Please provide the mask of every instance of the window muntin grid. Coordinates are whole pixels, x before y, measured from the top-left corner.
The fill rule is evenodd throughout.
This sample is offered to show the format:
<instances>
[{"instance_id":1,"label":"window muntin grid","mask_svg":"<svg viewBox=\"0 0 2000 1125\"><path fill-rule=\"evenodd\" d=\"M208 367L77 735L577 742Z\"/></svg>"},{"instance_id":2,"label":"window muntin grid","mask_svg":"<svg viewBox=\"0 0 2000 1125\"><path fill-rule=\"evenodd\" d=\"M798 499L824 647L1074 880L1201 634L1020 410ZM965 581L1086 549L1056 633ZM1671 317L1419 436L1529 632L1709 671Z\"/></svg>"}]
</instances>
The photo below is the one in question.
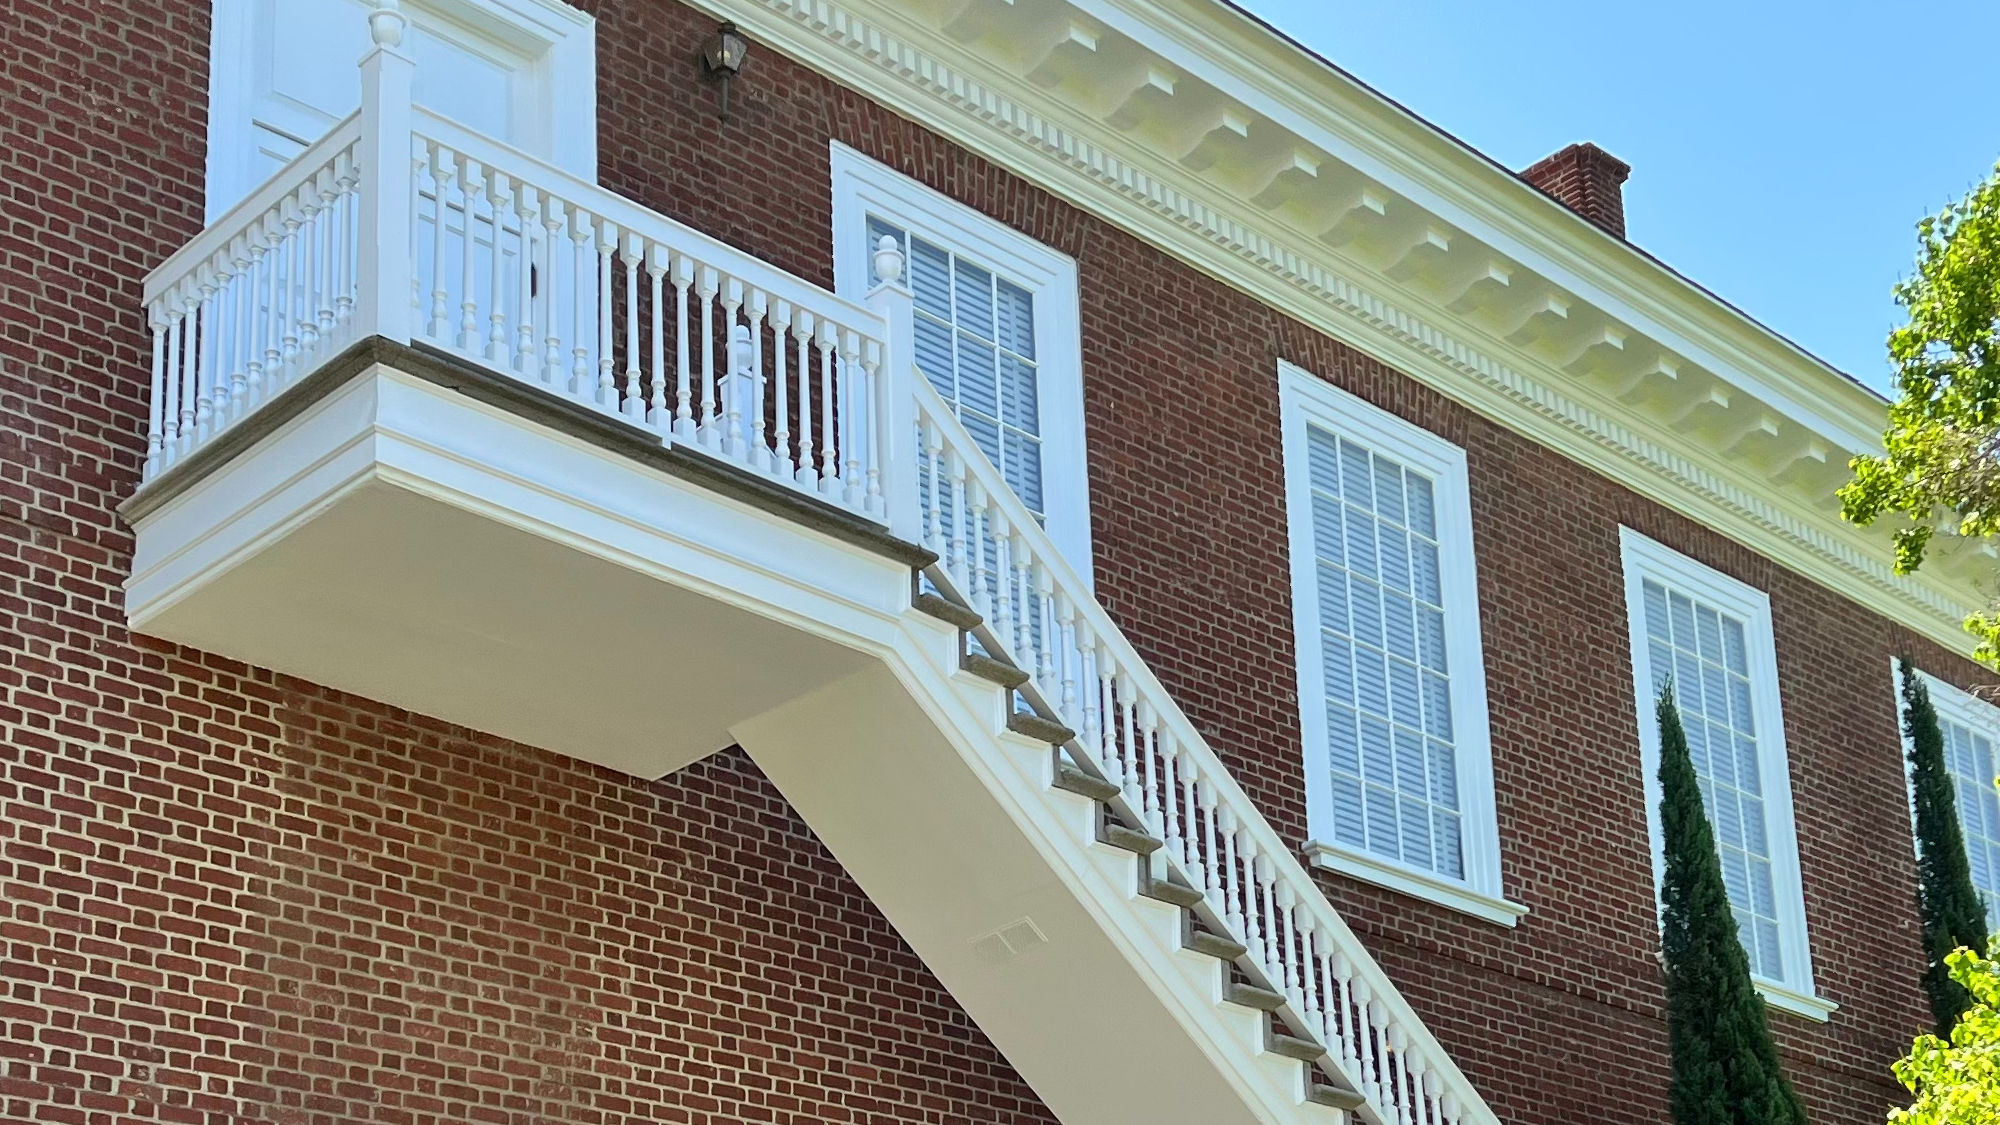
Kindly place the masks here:
<instances>
[{"instance_id":1,"label":"window muntin grid","mask_svg":"<svg viewBox=\"0 0 2000 1125\"><path fill-rule=\"evenodd\" d=\"M1986 906L1989 931L2000 931L2000 788L1995 787L1996 767L1993 735L2000 722L1983 729L1941 713L1939 722L1944 736L1946 765L1953 780L1955 800L1972 879ZM1933 696L1941 694L1934 685Z\"/></svg>"},{"instance_id":2,"label":"window muntin grid","mask_svg":"<svg viewBox=\"0 0 2000 1125\"><path fill-rule=\"evenodd\" d=\"M1455 750L1434 483L1430 475L1311 424L1307 428L1313 534L1335 841L1451 879L1465 879L1460 799Z\"/></svg>"},{"instance_id":3,"label":"window muntin grid","mask_svg":"<svg viewBox=\"0 0 2000 1125\"><path fill-rule=\"evenodd\" d=\"M1776 980L1785 979L1786 970L1769 829L1744 621L1709 603L1649 578L1642 587L1652 693L1657 694L1671 678L1707 814L1713 827L1725 883L1742 941L1757 974Z\"/></svg>"},{"instance_id":4,"label":"window muntin grid","mask_svg":"<svg viewBox=\"0 0 2000 1125\"><path fill-rule=\"evenodd\" d=\"M884 236L893 237L905 253L914 303L914 345L917 365L1011 486L1024 505L1038 518L1045 518L1033 295L1028 289L943 246L872 215L868 217L868 242L872 247Z\"/></svg>"}]
</instances>

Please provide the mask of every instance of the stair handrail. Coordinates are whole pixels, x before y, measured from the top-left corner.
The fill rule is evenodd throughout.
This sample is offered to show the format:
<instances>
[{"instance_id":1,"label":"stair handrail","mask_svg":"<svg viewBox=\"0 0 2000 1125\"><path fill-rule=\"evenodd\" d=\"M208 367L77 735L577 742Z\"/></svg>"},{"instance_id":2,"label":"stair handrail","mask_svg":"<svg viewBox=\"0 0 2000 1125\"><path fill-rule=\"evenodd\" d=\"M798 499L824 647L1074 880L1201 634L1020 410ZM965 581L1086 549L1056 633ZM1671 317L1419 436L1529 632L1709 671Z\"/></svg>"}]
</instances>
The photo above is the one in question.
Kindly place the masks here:
<instances>
[{"instance_id":1,"label":"stair handrail","mask_svg":"<svg viewBox=\"0 0 2000 1125\"><path fill-rule=\"evenodd\" d=\"M1381 1122L1498 1125L1496 1117L1172 697L947 403L920 372L912 380L918 436L916 479L894 482L916 492L921 542L940 558L930 573L943 592L982 614L981 645L1030 676L1020 691L1031 707L1075 732L1065 749L1077 768L1120 787L1116 810L1167 842L1161 852L1180 878L1204 893L1203 921L1245 946L1254 981L1284 995L1286 1021L1317 1034L1333 1065Z\"/></svg>"}]
</instances>

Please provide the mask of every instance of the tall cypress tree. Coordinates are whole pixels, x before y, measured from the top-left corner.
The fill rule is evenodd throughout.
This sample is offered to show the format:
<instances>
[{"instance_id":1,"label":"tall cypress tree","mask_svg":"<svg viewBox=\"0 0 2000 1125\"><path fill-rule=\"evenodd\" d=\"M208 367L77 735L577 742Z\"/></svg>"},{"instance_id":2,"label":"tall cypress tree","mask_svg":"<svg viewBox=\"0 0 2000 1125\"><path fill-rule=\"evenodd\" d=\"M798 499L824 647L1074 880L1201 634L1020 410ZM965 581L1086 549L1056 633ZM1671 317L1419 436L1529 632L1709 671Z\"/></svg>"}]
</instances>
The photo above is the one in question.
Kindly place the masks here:
<instances>
[{"instance_id":1,"label":"tall cypress tree","mask_svg":"<svg viewBox=\"0 0 2000 1125\"><path fill-rule=\"evenodd\" d=\"M1965 988L1952 979L1944 959L1955 949L1964 945L1984 957L1987 945L1984 907L1972 880L1956 805L1954 784L1946 763L1942 730L1926 686L1907 656L1900 659L1903 731L1907 740L1919 868L1918 896L1928 965L1922 980L1940 1037L1945 1039L1972 999Z\"/></svg>"},{"instance_id":2,"label":"tall cypress tree","mask_svg":"<svg viewBox=\"0 0 2000 1125\"><path fill-rule=\"evenodd\" d=\"M1722 875L1721 865L1670 682L1656 701L1660 744L1661 827L1665 869L1662 886L1662 934L1672 1066L1671 1105L1675 1125L1805 1125L1805 1116L1783 1072L1766 1022L1764 1002L1753 986L1747 954L1741 944Z\"/></svg>"}]
</instances>

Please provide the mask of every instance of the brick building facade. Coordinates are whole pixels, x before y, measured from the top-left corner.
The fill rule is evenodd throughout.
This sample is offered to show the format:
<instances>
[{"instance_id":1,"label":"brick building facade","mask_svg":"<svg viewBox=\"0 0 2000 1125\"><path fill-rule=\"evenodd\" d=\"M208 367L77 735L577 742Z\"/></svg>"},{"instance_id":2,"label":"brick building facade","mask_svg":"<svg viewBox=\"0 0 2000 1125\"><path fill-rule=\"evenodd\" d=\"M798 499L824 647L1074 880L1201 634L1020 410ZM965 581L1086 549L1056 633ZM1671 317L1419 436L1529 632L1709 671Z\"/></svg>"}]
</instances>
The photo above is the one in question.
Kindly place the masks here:
<instances>
[{"instance_id":1,"label":"brick building facade","mask_svg":"<svg viewBox=\"0 0 2000 1125\"><path fill-rule=\"evenodd\" d=\"M5 952L0 1118L24 1121L1050 1121L1056 1119L748 756L734 749L649 781L127 629L123 595L135 539L116 509L138 489L147 440L147 339L139 280L202 230L210 41L209 0L54 6L16 0L0 117L11 219L0 283L6 306L0 697L0 945ZM1899 652L1961 686L1980 673L1860 583L1838 590L1615 480L1231 282L760 41L771 29L743 19L756 51L722 122L692 57L717 17L663 0L583 3L595 20L600 183L821 286L835 283L830 145L843 144L1075 260L1095 593L1287 843L1308 842L1277 373L1286 361L1463 449L1468 467L1502 886L1527 913L1509 927L1324 869L1318 883L1503 1122L1662 1121L1667 1062L1619 527L1629 527L1770 596L1807 927L1825 1021L1772 1011L1786 1063L1816 1122L1871 1122L1897 1095L1886 1066L1924 1021L1912 854L1889 662Z\"/></svg>"}]
</instances>

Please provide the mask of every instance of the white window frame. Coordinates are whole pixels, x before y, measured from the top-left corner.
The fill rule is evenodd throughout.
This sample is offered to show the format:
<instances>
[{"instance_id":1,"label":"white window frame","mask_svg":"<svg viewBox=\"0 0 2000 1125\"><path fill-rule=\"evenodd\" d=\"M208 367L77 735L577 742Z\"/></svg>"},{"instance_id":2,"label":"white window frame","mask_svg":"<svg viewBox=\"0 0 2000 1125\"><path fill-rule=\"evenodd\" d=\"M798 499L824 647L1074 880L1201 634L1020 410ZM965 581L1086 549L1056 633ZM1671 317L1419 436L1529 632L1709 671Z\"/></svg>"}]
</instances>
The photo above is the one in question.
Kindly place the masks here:
<instances>
[{"instance_id":1,"label":"white window frame","mask_svg":"<svg viewBox=\"0 0 2000 1125\"><path fill-rule=\"evenodd\" d=\"M1528 908L1507 900L1503 892L1466 459L1463 449L1335 387L1293 364L1279 363L1279 386L1298 689L1308 812L1307 855L1313 864L1502 925L1513 926ZM1432 477L1440 548L1440 580L1446 631L1464 879L1458 880L1336 842L1327 728L1308 430L1309 425L1343 436Z\"/></svg>"},{"instance_id":2,"label":"white window frame","mask_svg":"<svg viewBox=\"0 0 2000 1125\"><path fill-rule=\"evenodd\" d=\"M2000 705L1979 698L1920 669L1915 672L1926 687L1933 707L1941 721L1955 722L1986 735L2000 752ZM1921 860L1921 845L1916 836L1913 778L1909 758L1911 743L1903 727L1903 680L1899 661L1892 659L1890 663L1895 696L1894 709L1904 754L1903 759L1913 843L1917 856ZM1992 913L1992 904L1986 902L1986 892L1981 889L1982 904ZM1954 803L1957 804L1956 775L1952 775ZM1963 833L1964 819L1960 812L1960 826Z\"/></svg>"},{"instance_id":3,"label":"white window frame","mask_svg":"<svg viewBox=\"0 0 2000 1125\"><path fill-rule=\"evenodd\" d=\"M1080 342L1078 271L1075 260L986 215L835 141L831 146L834 268L837 293L858 300L872 287L872 249L868 244L866 218L871 211L923 238L957 252L1026 288L1033 297L1043 502L1047 532L1066 561L1089 584L1093 575Z\"/></svg>"},{"instance_id":4,"label":"white window frame","mask_svg":"<svg viewBox=\"0 0 2000 1125\"><path fill-rule=\"evenodd\" d=\"M404 13L416 21L428 17L448 21L531 58L542 87L554 94L524 126L538 157L593 184L597 178L596 58L594 17L560 0L403 0ZM253 54L257 41L256 0L212 0L205 220L211 223L258 186L252 113ZM356 56L356 89L361 80Z\"/></svg>"},{"instance_id":5,"label":"white window frame","mask_svg":"<svg viewBox=\"0 0 2000 1125\"><path fill-rule=\"evenodd\" d=\"M1633 679L1657 910L1664 872L1660 817L1659 742L1642 583L1649 578L1704 600L1744 622L1747 666L1751 677L1752 708L1757 729L1760 790L1763 794L1775 898L1787 977L1775 980L1752 971L1753 983L1770 1006L1817 1021L1825 1021L1838 1006L1816 994L1806 918L1769 595L1698 562L1630 528L1620 526L1620 536Z\"/></svg>"}]
</instances>

